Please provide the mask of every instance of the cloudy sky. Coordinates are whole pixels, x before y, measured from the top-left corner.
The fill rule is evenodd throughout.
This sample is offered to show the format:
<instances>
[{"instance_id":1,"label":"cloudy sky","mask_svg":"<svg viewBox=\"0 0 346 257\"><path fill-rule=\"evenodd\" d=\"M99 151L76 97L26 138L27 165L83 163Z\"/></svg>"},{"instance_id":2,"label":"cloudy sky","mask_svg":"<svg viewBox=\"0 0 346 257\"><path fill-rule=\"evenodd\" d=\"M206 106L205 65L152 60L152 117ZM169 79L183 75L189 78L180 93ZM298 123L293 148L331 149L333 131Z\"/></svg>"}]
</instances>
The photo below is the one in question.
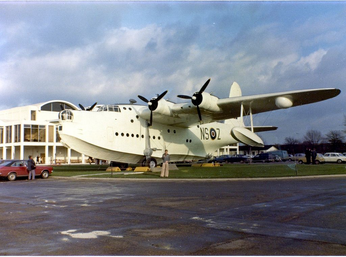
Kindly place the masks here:
<instances>
[{"instance_id":1,"label":"cloudy sky","mask_svg":"<svg viewBox=\"0 0 346 257\"><path fill-rule=\"evenodd\" d=\"M90 2L67 3L63 2L22 2L16 3L0 2L0 110L51 100L66 100L76 104L90 105L95 102L102 103L128 102L130 98L137 99L138 94L150 98L168 89L167 98L175 102L182 102L175 95L182 94L191 94L200 88L207 79L212 78L207 90L220 98L228 97L231 82L236 81L241 87L244 95L250 95L300 89L323 88L328 87L341 89L342 93L338 97L320 103L262 114L254 116L256 125L272 125L280 127L277 131L259 134L268 143L283 143L286 137L302 138L309 129L319 130L323 135L332 130L343 130L345 97L346 69L346 3L340 2L106 2L102 3Z\"/></svg>"}]
</instances>

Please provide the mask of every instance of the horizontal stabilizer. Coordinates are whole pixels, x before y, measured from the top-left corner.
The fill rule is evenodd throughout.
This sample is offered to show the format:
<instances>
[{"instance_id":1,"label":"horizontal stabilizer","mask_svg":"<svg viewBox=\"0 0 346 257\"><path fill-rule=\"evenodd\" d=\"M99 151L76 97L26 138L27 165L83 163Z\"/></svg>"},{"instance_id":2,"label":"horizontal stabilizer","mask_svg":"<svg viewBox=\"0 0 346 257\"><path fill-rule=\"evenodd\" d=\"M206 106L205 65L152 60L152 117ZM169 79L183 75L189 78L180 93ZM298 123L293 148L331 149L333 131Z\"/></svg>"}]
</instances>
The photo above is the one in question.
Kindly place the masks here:
<instances>
[{"instance_id":1,"label":"horizontal stabilizer","mask_svg":"<svg viewBox=\"0 0 346 257\"><path fill-rule=\"evenodd\" d=\"M252 132L244 127L234 127L231 131L231 133L232 137L236 139L238 141L246 145L259 147L263 147L264 145L262 139L253 132Z\"/></svg>"},{"instance_id":2,"label":"horizontal stabilizer","mask_svg":"<svg viewBox=\"0 0 346 257\"><path fill-rule=\"evenodd\" d=\"M253 126L254 132L259 132L272 131L277 130L278 127L274 126ZM251 130L251 126L246 126L245 128L249 129L250 130Z\"/></svg>"}]
</instances>

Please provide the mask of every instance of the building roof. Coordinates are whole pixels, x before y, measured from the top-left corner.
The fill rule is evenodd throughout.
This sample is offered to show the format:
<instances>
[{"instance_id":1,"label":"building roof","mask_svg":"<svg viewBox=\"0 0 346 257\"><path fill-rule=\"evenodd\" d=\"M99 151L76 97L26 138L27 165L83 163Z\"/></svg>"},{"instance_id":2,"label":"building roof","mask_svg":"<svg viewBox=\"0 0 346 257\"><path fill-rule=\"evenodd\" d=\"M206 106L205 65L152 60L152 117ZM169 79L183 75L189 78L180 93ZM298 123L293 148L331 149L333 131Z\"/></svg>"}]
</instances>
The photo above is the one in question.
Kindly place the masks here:
<instances>
[{"instance_id":1,"label":"building roof","mask_svg":"<svg viewBox=\"0 0 346 257\"><path fill-rule=\"evenodd\" d=\"M74 104L67 101L61 100L53 100L49 101L46 101L48 102L34 104L33 106L35 106L40 107L37 109L44 110L43 107L50 105L52 106L52 109L46 111L62 111L61 106L62 104L65 108L66 107L69 109L78 110L79 108L75 105ZM67 107L71 107L69 108Z\"/></svg>"},{"instance_id":2,"label":"building roof","mask_svg":"<svg viewBox=\"0 0 346 257\"><path fill-rule=\"evenodd\" d=\"M67 101L61 100L51 100L46 102L33 104L25 106L21 106L5 110L0 110L0 126L4 126L4 124L9 123L27 121L35 121L39 122L52 120L54 119L58 119L58 113L65 109L80 110L77 106Z\"/></svg>"}]
</instances>

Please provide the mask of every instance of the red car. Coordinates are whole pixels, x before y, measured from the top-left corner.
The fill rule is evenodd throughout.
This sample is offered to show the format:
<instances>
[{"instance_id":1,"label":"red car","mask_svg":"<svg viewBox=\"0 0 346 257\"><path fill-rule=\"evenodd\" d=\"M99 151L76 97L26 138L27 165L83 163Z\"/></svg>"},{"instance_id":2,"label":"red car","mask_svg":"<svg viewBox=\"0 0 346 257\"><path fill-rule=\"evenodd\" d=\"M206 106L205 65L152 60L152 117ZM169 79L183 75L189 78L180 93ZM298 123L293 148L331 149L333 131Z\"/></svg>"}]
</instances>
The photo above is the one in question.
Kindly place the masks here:
<instances>
[{"instance_id":1,"label":"red car","mask_svg":"<svg viewBox=\"0 0 346 257\"><path fill-rule=\"evenodd\" d=\"M5 160L0 163L0 177L2 177L6 178L11 181L13 181L18 177L28 177L29 174L27 170L27 160ZM38 165L36 168L35 176L39 176L43 178L48 178L49 176L53 171L53 167L49 166L45 166Z\"/></svg>"}]
</instances>

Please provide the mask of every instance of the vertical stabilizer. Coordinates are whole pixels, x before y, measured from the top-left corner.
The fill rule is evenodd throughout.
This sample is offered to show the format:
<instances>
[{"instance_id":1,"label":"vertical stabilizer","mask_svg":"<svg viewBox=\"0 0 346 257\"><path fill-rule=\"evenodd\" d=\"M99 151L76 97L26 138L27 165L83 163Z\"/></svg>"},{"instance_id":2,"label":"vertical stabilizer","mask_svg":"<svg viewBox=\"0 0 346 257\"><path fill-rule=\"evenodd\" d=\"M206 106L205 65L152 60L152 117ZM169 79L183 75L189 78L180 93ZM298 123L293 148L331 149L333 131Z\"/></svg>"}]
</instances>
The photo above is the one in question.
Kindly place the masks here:
<instances>
[{"instance_id":1,"label":"vertical stabilizer","mask_svg":"<svg viewBox=\"0 0 346 257\"><path fill-rule=\"evenodd\" d=\"M242 96L242 92L240 87L238 83L237 82L233 82L233 84L231 86L229 97L237 97Z\"/></svg>"},{"instance_id":2,"label":"vertical stabilizer","mask_svg":"<svg viewBox=\"0 0 346 257\"><path fill-rule=\"evenodd\" d=\"M237 97L242 96L242 92L240 87L238 83L237 82L233 82L230 89L229 97ZM242 114L243 112L243 108L241 108L241 110L240 117L236 119L231 119L225 120L226 125L227 124L230 124L234 126L239 126L243 127L244 125Z\"/></svg>"}]
</instances>

